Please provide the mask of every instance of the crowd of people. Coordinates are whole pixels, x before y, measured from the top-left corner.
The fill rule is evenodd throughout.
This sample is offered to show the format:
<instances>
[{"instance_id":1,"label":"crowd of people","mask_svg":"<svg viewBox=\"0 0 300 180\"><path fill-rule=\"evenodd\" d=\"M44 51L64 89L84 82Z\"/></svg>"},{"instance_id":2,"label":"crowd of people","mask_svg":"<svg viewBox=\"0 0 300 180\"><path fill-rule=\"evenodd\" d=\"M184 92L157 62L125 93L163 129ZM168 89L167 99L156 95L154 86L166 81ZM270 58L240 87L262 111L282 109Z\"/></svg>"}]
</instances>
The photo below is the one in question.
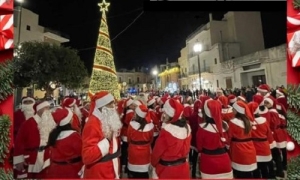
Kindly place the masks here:
<instances>
[{"instance_id":1,"label":"crowd of people","mask_svg":"<svg viewBox=\"0 0 300 180\"><path fill-rule=\"evenodd\" d=\"M242 179L283 177L287 167L286 150L286 117L287 101L285 92L279 87L272 96L269 85L264 84L257 87L257 93L252 96L250 102L242 95L238 96L231 94L225 95L222 89L217 90L215 98L200 93L195 100L190 96L175 95L171 97L168 93L160 97L150 95L145 101L128 97L117 101L109 92L103 91L97 93L90 97L90 102L84 103L72 97L65 98L60 108L51 111L49 102L45 101L37 103L30 97L23 97L21 109L15 112L14 136L14 160L15 178L45 179L49 178L54 179L80 178L91 179L118 179L123 178L146 179L188 179L192 178L213 179L230 179L237 178ZM201 177L197 177L196 171L200 172Z\"/></svg>"}]
</instances>

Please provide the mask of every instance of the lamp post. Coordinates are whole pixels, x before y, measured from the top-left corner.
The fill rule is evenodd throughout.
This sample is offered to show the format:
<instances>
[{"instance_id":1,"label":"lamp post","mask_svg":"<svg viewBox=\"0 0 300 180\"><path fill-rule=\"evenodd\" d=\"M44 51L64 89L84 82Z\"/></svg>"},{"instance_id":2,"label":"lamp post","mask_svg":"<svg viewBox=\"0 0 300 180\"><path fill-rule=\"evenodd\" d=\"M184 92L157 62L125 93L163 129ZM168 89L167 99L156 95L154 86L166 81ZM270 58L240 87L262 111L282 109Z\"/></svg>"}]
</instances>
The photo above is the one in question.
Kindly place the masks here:
<instances>
[{"instance_id":1,"label":"lamp post","mask_svg":"<svg viewBox=\"0 0 300 180\"><path fill-rule=\"evenodd\" d=\"M22 0L15 0L20 4L19 8L18 12L19 10L18 16L19 20L18 27L18 39L17 43L19 46L20 42L21 30L21 26L22 12L22 5L24 1Z\"/></svg>"},{"instance_id":2,"label":"lamp post","mask_svg":"<svg viewBox=\"0 0 300 180\"><path fill-rule=\"evenodd\" d=\"M200 58L200 54L202 50L202 44L198 43L196 43L193 48L194 52L197 53L198 63L198 67L199 79L200 87L200 91L202 91L202 86L201 77L201 73Z\"/></svg>"},{"instance_id":3,"label":"lamp post","mask_svg":"<svg viewBox=\"0 0 300 180\"><path fill-rule=\"evenodd\" d=\"M155 76L155 84L154 89L157 89L157 77L158 71L157 70L153 70L152 74Z\"/></svg>"}]
</instances>

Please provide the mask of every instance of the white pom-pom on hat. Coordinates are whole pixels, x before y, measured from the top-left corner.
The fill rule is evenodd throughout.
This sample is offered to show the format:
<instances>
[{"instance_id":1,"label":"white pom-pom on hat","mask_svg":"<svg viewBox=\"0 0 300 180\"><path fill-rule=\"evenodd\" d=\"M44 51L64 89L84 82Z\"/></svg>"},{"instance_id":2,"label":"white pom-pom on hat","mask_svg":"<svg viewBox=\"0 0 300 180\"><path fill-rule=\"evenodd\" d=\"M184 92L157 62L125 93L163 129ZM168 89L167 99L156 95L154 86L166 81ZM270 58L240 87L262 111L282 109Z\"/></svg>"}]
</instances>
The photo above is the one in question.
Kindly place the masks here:
<instances>
[{"instance_id":1,"label":"white pom-pom on hat","mask_svg":"<svg viewBox=\"0 0 300 180\"><path fill-rule=\"evenodd\" d=\"M224 142L226 142L226 139L223 137L221 137L221 141Z\"/></svg>"},{"instance_id":2,"label":"white pom-pom on hat","mask_svg":"<svg viewBox=\"0 0 300 180\"><path fill-rule=\"evenodd\" d=\"M252 126L252 129L255 130L257 129L256 126Z\"/></svg>"},{"instance_id":3,"label":"white pom-pom on hat","mask_svg":"<svg viewBox=\"0 0 300 180\"><path fill-rule=\"evenodd\" d=\"M294 143L290 141L291 142L287 142L286 149L289 151L293 151L295 148L295 144Z\"/></svg>"}]
</instances>

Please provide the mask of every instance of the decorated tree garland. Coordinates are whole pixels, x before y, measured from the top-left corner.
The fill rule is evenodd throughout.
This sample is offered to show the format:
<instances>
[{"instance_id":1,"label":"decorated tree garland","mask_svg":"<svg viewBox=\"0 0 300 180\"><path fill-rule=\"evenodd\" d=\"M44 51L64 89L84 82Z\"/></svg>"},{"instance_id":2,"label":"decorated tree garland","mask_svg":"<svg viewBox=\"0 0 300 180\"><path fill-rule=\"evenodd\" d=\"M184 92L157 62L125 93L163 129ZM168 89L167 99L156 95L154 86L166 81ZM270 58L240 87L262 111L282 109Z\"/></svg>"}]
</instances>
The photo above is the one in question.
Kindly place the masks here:
<instances>
[{"instance_id":1,"label":"decorated tree garland","mask_svg":"<svg viewBox=\"0 0 300 180\"><path fill-rule=\"evenodd\" d=\"M290 85L288 88L288 103L290 107L288 111L287 119L288 121L288 132L291 139L287 144L288 156L289 157L290 155L290 159L288 163L288 179L300 179L300 148L300 85Z\"/></svg>"},{"instance_id":2,"label":"decorated tree garland","mask_svg":"<svg viewBox=\"0 0 300 180\"><path fill-rule=\"evenodd\" d=\"M12 61L6 61L2 63L0 63L0 103L5 100L6 100L7 97L13 94L12 82L13 78L13 68Z\"/></svg>"}]
</instances>

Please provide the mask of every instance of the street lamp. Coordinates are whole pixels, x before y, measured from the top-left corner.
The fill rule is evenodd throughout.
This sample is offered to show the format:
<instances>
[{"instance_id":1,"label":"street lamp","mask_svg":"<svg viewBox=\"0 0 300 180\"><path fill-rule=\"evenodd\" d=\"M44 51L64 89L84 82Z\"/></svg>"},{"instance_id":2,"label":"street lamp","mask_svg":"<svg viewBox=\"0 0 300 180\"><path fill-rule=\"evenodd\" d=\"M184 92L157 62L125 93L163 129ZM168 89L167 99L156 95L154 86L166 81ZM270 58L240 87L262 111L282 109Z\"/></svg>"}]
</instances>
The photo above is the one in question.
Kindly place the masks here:
<instances>
[{"instance_id":1,"label":"street lamp","mask_svg":"<svg viewBox=\"0 0 300 180\"><path fill-rule=\"evenodd\" d=\"M153 89L157 89L157 77L158 71L157 70L153 70L152 74L155 76L155 88Z\"/></svg>"},{"instance_id":2,"label":"street lamp","mask_svg":"<svg viewBox=\"0 0 300 180\"><path fill-rule=\"evenodd\" d=\"M19 20L19 24L18 22L19 25L18 26L18 39L17 43L19 46L20 42L21 30L21 26L22 12L22 5L24 1L25 0L15 0L20 4L19 8L18 12L19 10L19 18L18 16Z\"/></svg>"},{"instance_id":3,"label":"street lamp","mask_svg":"<svg viewBox=\"0 0 300 180\"><path fill-rule=\"evenodd\" d=\"M202 44L198 43L196 43L193 48L194 52L199 54L197 54L198 62L198 67L199 79L200 87L200 91L202 91L201 75L201 71L200 67L201 69L200 62L200 54L202 50Z\"/></svg>"}]
</instances>

